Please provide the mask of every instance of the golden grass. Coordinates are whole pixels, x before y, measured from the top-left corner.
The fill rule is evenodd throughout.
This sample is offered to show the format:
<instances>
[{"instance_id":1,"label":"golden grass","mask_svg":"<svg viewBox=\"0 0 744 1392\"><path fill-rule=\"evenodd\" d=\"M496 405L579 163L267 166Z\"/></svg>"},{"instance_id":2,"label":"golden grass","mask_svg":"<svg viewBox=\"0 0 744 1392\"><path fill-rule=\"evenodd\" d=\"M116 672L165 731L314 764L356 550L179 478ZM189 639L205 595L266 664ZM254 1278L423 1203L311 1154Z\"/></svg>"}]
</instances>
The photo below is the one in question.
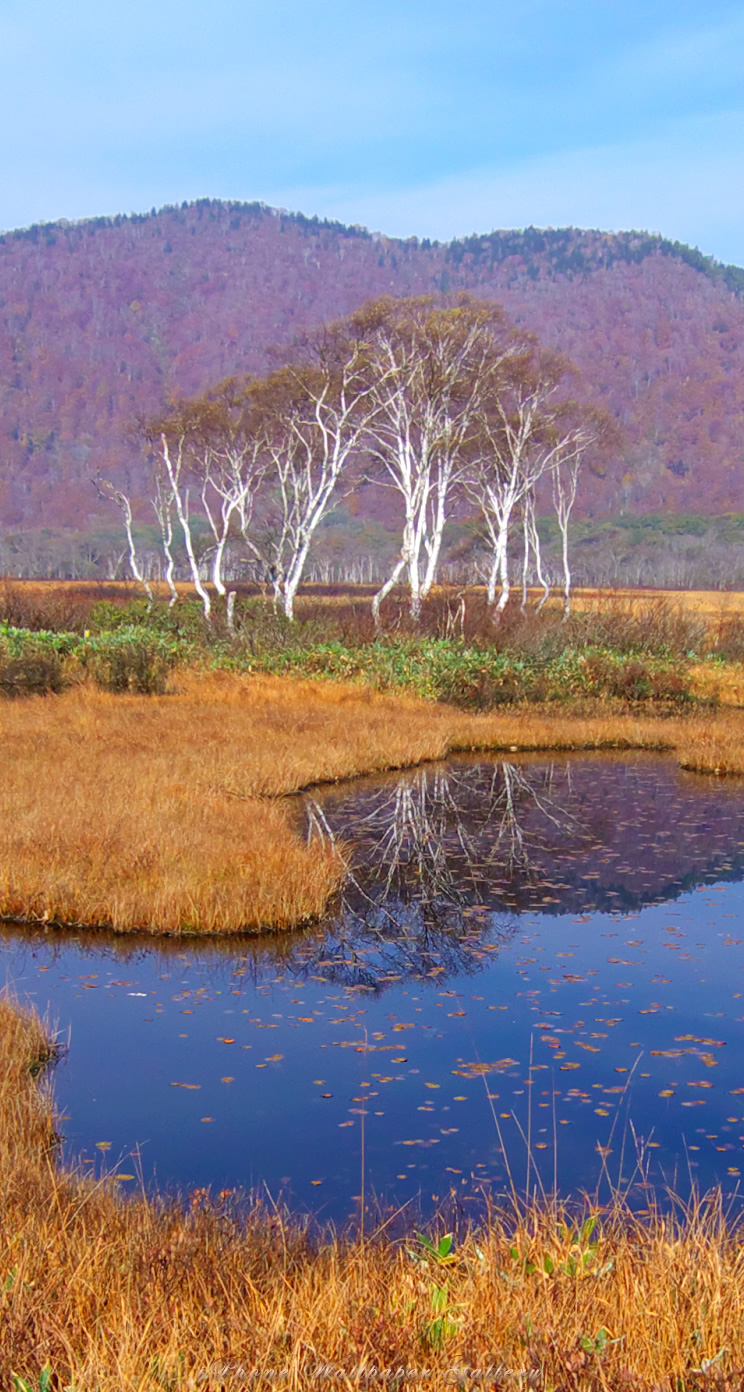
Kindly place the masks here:
<instances>
[{"instance_id":1,"label":"golden grass","mask_svg":"<svg viewBox=\"0 0 744 1392\"><path fill-rule=\"evenodd\" d=\"M633 1218L620 1202L599 1211L596 1231L582 1241L575 1221L549 1201L492 1212L483 1230L464 1234L449 1265L413 1260L426 1253L412 1233L402 1242L381 1231L362 1242L326 1234L312 1242L305 1229L268 1207L242 1208L229 1193L211 1200L199 1191L185 1210L173 1201L119 1196L114 1178L96 1182L55 1167L49 1099L29 1071L47 1052L39 1021L0 999L0 1186L0 1386L10 1388L13 1371L35 1390L42 1368L49 1364L58 1388L84 1392L190 1392L272 1385L298 1391L317 1386L531 1387L546 1392L682 1392L714 1387L739 1392L744 1366L744 1250L736 1232L728 1232L714 1201L673 1219L657 1213ZM697 1372L713 1359L710 1380Z\"/></svg>"},{"instance_id":2,"label":"golden grass","mask_svg":"<svg viewBox=\"0 0 744 1392\"><path fill-rule=\"evenodd\" d=\"M59 696L3 703L0 708L3 766L0 784L0 914L20 920L108 926L120 931L220 933L286 927L320 914L345 872L341 854L330 847L306 846L297 831L295 806L285 796L311 784L442 758L452 751L482 749L672 748L685 768L724 773L744 772L744 715L730 709L677 719L609 713L564 713L535 707L481 716L342 683L181 671L176 694L162 697L115 696L82 686Z\"/></svg>"},{"instance_id":3,"label":"golden grass","mask_svg":"<svg viewBox=\"0 0 744 1392\"><path fill-rule=\"evenodd\" d=\"M740 663L731 663L721 664L712 662L690 665L689 672L693 695L698 699L717 702L725 706L744 707L744 665Z\"/></svg>"},{"instance_id":4,"label":"golden grass","mask_svg":"<svg viewBox=\"0 0 744 1392\"><path fill-rule=\"evenodd\" d=\"M572 600L575 607L639 604L645 606L659 600L703 614L735 616L744 612L744 591L700 590L682 590L630 587L603 588L589 587L573 587ZM122 600L142 596L142 590L133 581L38 579L0 578L0 585L6 585L14 594L41 597L73 597L87 595L95 599L104 592L107 598L120 595ZM344 585L334 586L307 584L302 587L298 601L321 594L326 598L347 599L352 596L371 597L375 590L373 585ZM157 597L168 598L169 590L164 582L152 581L152 590ZM176 588L182 596L193 596L193 587L188 582L178 582ZM461 592L458 586L439 586L437 592L449 590ZM239 592L257 589L252 585L238 584ZM539 589L530 589L529 594L536 599L542 593ZM559 594L555 594L556 602L563 603ZM471 586L474 593L484 587ZM337 595L329 594L329 589L338 591Z\"/></svg>"},{"instance_id":5,"label":"golden grass","mask_svg":"<svg viewBox=\"0 0 744 1392\"><path fill-rule=\"evenodd\" d=\"M578 609L590 608L603 609L614 606L644 609L661 599L672 608L677 608L714 619L737 617L744 613L744 592L732 592L716 590L677 590L645 588L618 588L609 590L585 587L572 591L572 605Z\"/></svg>"}]
</instances>

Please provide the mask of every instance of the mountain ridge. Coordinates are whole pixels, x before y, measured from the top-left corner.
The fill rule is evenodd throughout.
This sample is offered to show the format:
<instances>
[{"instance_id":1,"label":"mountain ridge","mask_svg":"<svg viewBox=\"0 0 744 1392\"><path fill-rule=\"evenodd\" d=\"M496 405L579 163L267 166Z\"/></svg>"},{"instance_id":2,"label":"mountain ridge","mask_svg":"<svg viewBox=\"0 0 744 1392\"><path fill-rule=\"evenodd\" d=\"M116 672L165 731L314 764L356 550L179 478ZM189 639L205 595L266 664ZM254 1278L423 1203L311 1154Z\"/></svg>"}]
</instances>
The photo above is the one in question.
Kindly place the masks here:
<instances>
[{"instance_id":1,"label":"mountain ridge","mask_svg":"<svg viewBox=\"0 0 744 1392\"><path fill-rule=\"evenodd\" d=\"M134 422L179 394L193 394L231 373L265 371L273 348L282 351L299 331L348 312L373 295L468 293L500 300L511 317L578 362L586 395L614 412L623 430L622 456L607 481L589 480L579 504L583 516L625 511L721 513L744 510L744 271L654 234L574 229L501 230L444 243L404 239L252 203L205 199L140 214L37 224L0 235L0 528L95 527L104 514L88 479L99 468L136 496L143 492L147 466L133 434Z\"/></svg>"}]
</instances>

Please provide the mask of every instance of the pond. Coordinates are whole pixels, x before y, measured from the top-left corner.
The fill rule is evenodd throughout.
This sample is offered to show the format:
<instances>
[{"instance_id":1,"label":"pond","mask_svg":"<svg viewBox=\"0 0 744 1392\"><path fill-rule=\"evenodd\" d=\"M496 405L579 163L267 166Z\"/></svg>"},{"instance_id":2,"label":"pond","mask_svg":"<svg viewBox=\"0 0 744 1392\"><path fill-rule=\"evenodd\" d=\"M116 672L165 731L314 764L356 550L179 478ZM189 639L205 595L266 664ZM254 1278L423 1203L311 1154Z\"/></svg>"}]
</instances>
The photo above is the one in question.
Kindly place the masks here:
<instances>
[{"instance_id":1,"label":"pond","mask_svg":"<svg viewBox=\"0 0 744 1392\"><path fill-rule=\"evenodd\" d=\"M359 1212L360 1194L382 1212L405 1204L425 1214L454 1198L461 1212L474 1214L510 1187L608 1194L611 1182L642 1208L651 1190L718 1184L733 1194L744 1169L744 785L687 774L663 757L570 756L513 759L467 758L338 787L297 801L304 834L319 844L330 836L345 843L350 859L349 882L326 921L303 933L209 944L4 928L0 941L4 972L22 1001L29 998L70 1044L54 1078L66 1156L95 1171L115 1166L124 1189L155 1181L164 1190L252 1190L339 1223Z\"/></svg>"}]
</instances>

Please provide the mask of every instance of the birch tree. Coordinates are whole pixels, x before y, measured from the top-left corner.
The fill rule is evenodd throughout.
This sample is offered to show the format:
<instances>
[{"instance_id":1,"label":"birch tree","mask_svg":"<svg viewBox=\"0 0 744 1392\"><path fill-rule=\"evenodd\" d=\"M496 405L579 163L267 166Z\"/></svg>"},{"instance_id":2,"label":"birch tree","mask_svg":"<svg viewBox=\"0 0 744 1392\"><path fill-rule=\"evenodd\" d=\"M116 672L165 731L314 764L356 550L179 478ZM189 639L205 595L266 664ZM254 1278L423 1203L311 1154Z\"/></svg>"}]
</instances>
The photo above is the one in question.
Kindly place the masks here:
<instances>
[{"instance_id":1,"label":"birch tree","mask_svg":"<svg viewBox=\"0 0 744 1392\"><path fill-rule=\"evenodd\" d=\"M536 514L536 494L534 489L525 495L522 504L523 553L522 597L521 608L526 611L527 603L527 591L531 560L536 581L543 590L535 611L540 612L549 597L550 583L543 572L541 546Z\"/></svg>"},{"instance_id":2,"label":"birch tree","mask_svg":"<svg viewBox=\"0 0 744 1392\"><path fill-rule=\"evenodd\" d=\"M162 491L172 504L180 525L194 588L202 603L204 616L208 623L211 619L211 598L203 582L195 545L191 514L191 490L188 483L189 434L182 419L179 425L173 424L169 430L167 423L163 423L157 443L156 469L163 471Z\"/></svg>"},{"instance_id":3,"label":"birch tree","mask_svg":"<svg viewBox=\"0 0 744 1392\"><path fill-rule=\"evenodd\" d=\"M568 532L571 515L577 496L580 473L588 451L603 453L617 443L619 435L616 425L606 413L597 409L580 409L572 402L566 404L560 423L562 438L551 472L553 501L561 537L561 558L562 562L564 617L568 619L571 609L571 586L572 580L569 559L569 539Z\"/></svg>"},{"instance_id":4,"label":"birch tree","mask_svg":"<svg viewBox=\"0 0 744 1392\"><path fill-rule=\"evenodd\" d=\"M338 500L341 479L353 455L360 451L374 410L369 373L357 338L342 325L336 325L301 346L297 361L254 385L252 396L273 506L268 544L265 548L265 568L273 586L275 603L291 621L294 617L294 605L315 534L323 518Z\"/></svg>"},{"instance_id":5,"label":"birch tree","mask_svg":"<svg viewBox=\"0 0 744 1392\"><path fill-rule=\"evenodd\" d=\"M146 433L155 443L159 457L155 483L156 490L155 509L160 524L164 551L172 563L170 514L174 508L182 530L193 582L202 601L206 618L210 617L211 599L202 582L202 568L208 559L212 586L226 606L228 625L232 628L232 599L224 580L225 553L231 535L238 534L256 552L250 531L255 495L262 480L266 462L261 435L256 431L251 406L250 383L244 379L228 379L201 398L179 403L167 418L150 422ZM212 540L210 548L197 559L191 515L191 499L196 494Z\"/></svg>"},{"instance_id":6,"label":"birch tree","mask_svg":"<svg viewBox=\"0 0 744 1392\"><path fill-rule=\"evenodd\" d=\"M487 580L488 602L497 621L509 601L510 589L508 544L510 531L520 506L528 508L540 480L554 469L559 460L568 458L575 425L567 420L565 402L560 395L572 365L560 355L540 350L534 340L524 339L521 351L503 360L490 397L480 416L480 435L466 480L467 493L481 510L490 552Z\"/></svg>"},{"instance_id":7,"label":"birch tree","mask_svg":"<svg viewBox=\"0 0 744 1392\"><path fill-rule=\"evenodd\" d=\"M374 481L399 493L404 512L400 553L390 574L373 599L373 615L378 626L381 603L405 573L409 590L411 615L416 621L435 580L453 491L457 483L494 365L511 352L505 318L500 306L463 297L453 306L437 305L432 298L381 299L363 307L351 320L363 343L374 409L367 430L367 451L375 466Z\"/></svg>"},{"instance_id":8,"label":"birch tree","mask_svg":"<svg viewBox=\"0 0 744 1392\"><path fill-rule=\"evenodd\" d=\"M172 491L158 471L154 479L154 496L151 501L158 522L165 561L164 577L170 593L169 608L178 601L178 594L175 583L175 559L173 553L173 520L174 498Z\"/></svg>"},{"instance_id":9,"label":"birch tree","mask_svg":"<svg viewBox=\"0 0 744 1392\"><path fill-rule=\"evenodd\" d=\"M153 602L153 592L138 556L133 531L133 512L129 496L98 473L92 481L100 497L106 501L114 502L121 512L127 539L130 567L133 577L144 588L147 598L147 608L151 609Z\"/></svg>"}]
</instances>

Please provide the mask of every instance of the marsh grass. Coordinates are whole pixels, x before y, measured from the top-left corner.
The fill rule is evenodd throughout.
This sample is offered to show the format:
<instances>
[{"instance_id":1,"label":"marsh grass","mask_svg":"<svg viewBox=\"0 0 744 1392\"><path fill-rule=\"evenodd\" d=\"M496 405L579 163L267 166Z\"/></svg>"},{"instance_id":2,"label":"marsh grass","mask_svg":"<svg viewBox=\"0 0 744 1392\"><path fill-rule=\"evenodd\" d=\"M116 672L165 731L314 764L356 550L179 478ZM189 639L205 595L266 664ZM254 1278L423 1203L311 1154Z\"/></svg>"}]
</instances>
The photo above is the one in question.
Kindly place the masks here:
<instances>
[{"instance_id":1,"label":"marsh grass","mask_svg":"<svg viewBox=\"0 0 744 1392\"><path fill-rule=\"evenodd\" d=\"M729 708L681 717L642 715L590 702L569 714L535 706L481 716L348 683L178 670L174 692L165 696L112 695L85 684L58 696L0 703L3 774L0 784L0 915L22 921L97 926L157 933L223 933L288 928L320 915L345 874L344 848L301 839L293 793L308 786L444 758L451 752L477 750L662 749L672 751L684 767L719 774L744 772L744 716Z\"/></svg>"},{"instance_id":2,"label":"marsh grass","mask_svg":"<svg viewBox=\"0 0 744 1392\"><path fill-rule=\"evenodd\" d=\"M51 1048L38 1019L4 999L0 1001L0 1185L0 1386L11 1388L13 1373L37 1392L45 1368L48 1387L79 1392L216 1392L246 1386L277 1385L298 1391L329 1382L339 1386L520 1387L559 1392L739 1392L744 1373L744 1259L740 1231L726 1219L720 1195L633 1214L618 1196L608 1204L561 1205L549 1197L493 1205L480 1227L445 1228L437 1221L418 1237L399 1214L396 1232L389 1222L360 1235L323 1230L285 1213L268 1198L250 1201L230 1191L213 1196L200 1189L181 1201L135 1192L125 1198L116 1171L95 1179L58 1166L51 1093L37 1070Z\"/></svg>"}]
</instances>

